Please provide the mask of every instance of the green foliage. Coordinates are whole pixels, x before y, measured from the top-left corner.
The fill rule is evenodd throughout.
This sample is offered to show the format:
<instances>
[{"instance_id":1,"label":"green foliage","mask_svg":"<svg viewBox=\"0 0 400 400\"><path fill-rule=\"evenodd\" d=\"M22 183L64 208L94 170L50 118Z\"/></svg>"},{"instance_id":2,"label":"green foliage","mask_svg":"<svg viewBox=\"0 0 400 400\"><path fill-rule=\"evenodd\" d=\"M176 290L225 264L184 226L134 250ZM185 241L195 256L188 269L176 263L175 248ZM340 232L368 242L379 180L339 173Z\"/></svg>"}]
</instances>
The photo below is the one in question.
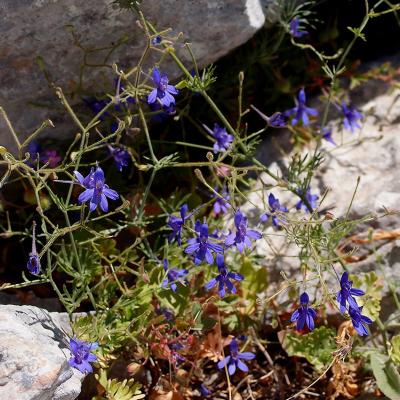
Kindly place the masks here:
<instances>
[{"instance_id":1,"label":"green foliage","mask_svg":"<svg viewBox=\"0 0 400 400\"><path fill-rule=\"evenodd\" d=\"M379 388L386 396L392 400L398 400L400 397L400 375L393 364L388 357L382 354L376 352L372 352L370 356L371 367L377 383Z\"/></svg>"},{"instance_id":2,"label":"green foliage","mask_svg":"<svg viewBox=\"0 0 400 400\"><path fill-rule=\"evenodd\" d=\"M360 28L348 27L346 28L353 33L356 36L361 39L365 42L367 41L365 35Z\"/></svg>"},{"instance_id":3,"label":"green foliage","mask_svg":"<svg viewBox=\"0 0 400 400\"><path fill-rule=\"evenodd\" d=\"M333 329L322 326L317 328L313 331L307 334L301 335L296 333L288 332L285 333L281 342L283 347L289 356L293 356L304 357L314 366L317 371L322 372L333 359L332 353L336 350L335 339L335 332Z\"/></svg>"},{"instance_id":4,"label":"green foliage","mask_svg":"<svg viewBox=\"0 0 400 400\"><path fill-rule=\"evenodd\" d=\"M268 271L265 267L256 265L257 260L253 260L249 258L244 258L241 264L240 273L247 278L242 282L243 293L243 297L255 304L257 298L257 294L262 293L267 289L268 285Z\"/></svg>"},{"instance_id":5,"label":"green foliage","mask_svg":"<svg viewBox=\"0 0 400 400\"><path fill-rule=\"evenodd\" d=\"M129 10L137 12L139 12L140 8L140 2L141 4L142 0L114 0L113 3L114 4L118 6L121 10Z\"/></svg>"},{"instance_id":6,"label":"green foliage","mask_svg":"<svg viewBox=\"0 0 400 400\"><path fill-rule=\"evenodd\" d=\"M140 390L141 385L132 379L120 381L116 379L107 379L107 374L105 370L101 369L99 374L94 375L104 390L104 393L100 396L95 396L92 400L137 400L145 398L145 394L142 394Z\"/></svg>"},{"instance_id":7,"label":"green foliage","mask_svg":"<svg viewBox=\"0 0 400 400\"><path fill-rule=\"evenodd\" d=\"M364 274L350 275L350 279L354 281L354 287L363 287L365 292L365 296L362 296L358 301L359 305L363 306L363 313L374 321L379 317L381 306L382 292L383 284L381 278L377 276L375 272L373 271Z\"/></svg>"},{"instance_id":8,"label":"green foliage","mask_svg":"<svg viewBox=\"0 0 400 400\"><path fill-rule=\"evenodd\" d=\"M196 93L208 90L212 84L216 81L215 70L215 66L211 65L203 69L201 75L196 74L191 78L187 78L176 85L177 88L180 89L186 88Z\"/></svg>"},{"instance_id":9,"label":"green foliage","mask_svg":"<svg viewBox=\"0 0 400 400\"><path fill-rule=\"evenodd\" d=\"M391 342L390 352L390 356L392 360L395 364L400 365L400 334L392 337Z\"/></svg>"}]
</instances>

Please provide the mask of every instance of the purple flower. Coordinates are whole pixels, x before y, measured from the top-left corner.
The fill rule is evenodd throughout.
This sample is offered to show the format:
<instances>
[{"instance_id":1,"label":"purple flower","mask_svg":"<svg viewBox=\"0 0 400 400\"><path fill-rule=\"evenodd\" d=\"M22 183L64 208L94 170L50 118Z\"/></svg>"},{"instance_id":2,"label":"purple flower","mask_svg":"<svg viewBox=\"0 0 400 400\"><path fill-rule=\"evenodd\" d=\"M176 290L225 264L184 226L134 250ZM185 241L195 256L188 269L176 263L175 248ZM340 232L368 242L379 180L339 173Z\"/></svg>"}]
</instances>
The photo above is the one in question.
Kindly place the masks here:
<instances>
[{"instance_id":1,"label":"purple flower","mask_svg":"<svg viewBox=\"0 0 400 400\"><path fill-rule=\"evenodd\" d=\"M275 128L283 128L287 126L287 119L284 113L279 112L275 112L270 118L269 116L269 126Z\"/></svg>"},{"instance_id":2,"label":"purple flower","mask_svg":"<svg viewBox=\"0 0 400 400\"><path fill-rule=\"evenodd\" d=\"M342 314L346 311L346 302L348 302L350 308L355 309L353 310L358 310L359 307L354 297L352 296L361 296L366 293L360 289L356 289L352 287L353 282L349 280L349 275L347 271L342 274L340 282L341 289L337 294L337 301L339 302L340 310Z\"/></svg>"},{"instance_id":3,"label":"purple flower","mask_svg":"<svg viewBox=\"0 0 400 400\"><path fill-rule=\"evenodd\" d=\"M265 222L270 218L268 217L272 216L272 222L274 226L279 227L279 219L278 215L275 214L278 212L288 212L288 209L280 204L279 199L275 197L271 192L268 198L268 199L270 211L271 214L265 213L260 217L261 222ZM283 217L282 220L284 220Z\"/></svg>"},{"instance_id":4,"label":"purple flower","mask_svg":"<svg viewBox=\"0 0 400 400\"><path fill-rule=\"evenodd\" d=\"M300 24L300 18L298 17L294 17L290 22L289 31L292 36L296 38L299 38L309 34L308 33L308 32L301 29Z\"/></svg>"},{"instance_id":5,"label":"purple flower","mask_svg":"<svg viewBox=\"0 0 400 400\"><path fill-rule=\"evenodd\" d=\"M305 196L308 202L312 209L318 208L317 207L317 201L319 197L318 195L312 195L310 189L307 189L306 194ZM303 200L300 200L296 205L296 209L299 210L302 208L307 212L309 212L309 210ZM297 192L302 193L301 189Z\"/></svg>"},{"instance_id":6,"label":"purple flower","mask_svg":"<svg viewBox=\"0 0 400 400\"><path fill-rule=\"evenodd\" d=\"M30 252L29 257L27 264L27 268L30 273L34 275L38 275L40 273L41 269L40 261L39 256L37 252L36 245L36 238L35 236L36 224L34 221L33 225L32 244L31 254Z\"/></svg>"},{"instance_id":7,"label":"purple flower","mask_svg":"<svg viewBox=\"0 0 400 400\"><path fill-rule=\"evenodd\" d=\"M269 117L263 113L257 108L255 106L251 105L251 109L252 108L267 122L268 126L275 128L283 128L287 126L287 118L286 113L277 112L272 115Z\"/></svg>"},{"instance_id":8,"label":"purple flower","mask_svg":"<svg viewBox=\"0 0 400 400\"><path fill-rule=\"evenodd\" d=\"M168 260L164 259L164 269L167 273L167 277L163 281L161 286L165 289L169 285L172 291L176 293L177 287L176 282L182 282L182 279L188 274L188 270L185 269L169 268L169 265Z\"/></svg>"},{"instance_id":9,"label":"purple flower","mask_svg":"<svg viewBox=\"0 0 400 400\"><path fill-rule=\"evenodd\" d=\"M300 295L300 302L301 304L299 308L292 314L291 318L291 322L297 321L296 328L299 331L303 330L305 323L311 332L314 328L314 320L316 317L316 312L312 307L308 307L309 301L309 295L305 292Z\"/></svg>"},{"instance_id":10,"label":"purple flower","mask_svg":"<svg viewBox=\"0 0 400 400\"><path fill-rule=\"evenodd\" d=\"M35 161L35 164L38 160L44 163L48 163L50 168L54 168L60 163L61 159L59 155L56 150L52 150L48 149L42 152L42 147L36 140L32 140L27 146L27 150L30 155L30 158L27 164L32 166Z\"/></svg>"},{"instance_id":11,"label":"purple flower","mask_svg":"<svg viewBox=\"0 0 400 400\"><path fill-rule=\"evenodd\" d=\"M205 397L210 395L212 393L211 390L208 389L204 383L203 382L200 386L200 391L201 395Z\"/></svg>"},{"instance_id":12,"label":"purple flower","mask_svg":"<svg viewBox=\"0 0 400 400\"><path fill-rule=\"evenodd\" d=\"M41 158L42 161L49 164L50 168L54 168L60 163L61 159L56 150L46 150L45 149L44 154Z\"/></svg>"},{"instance_id":13,"label":"purple flower","mask_svg":"<svg viewBox=\"0 0 400 400\"><path fill-rule=\"evenodd\" d=\"M188 206L185 204L181 206L180 211L180 218L172 215L169 216L168 225L172 230L171 235L170 233L168 240L170 244L174 239L176 239L179 246L181 246L181 235L183 226L185 222L186 216L186 214L188 210Z\"/></svg>"},{"instance_id":14,"label":"purple flower","mask_svg":"<svg viewBox=\"0 0 400 400\"><path fill-rule=\"evenodd\" d=\"M250 240L256 240L260 239L263 235L259 232L254 230L247 230L247 219L238 209L234 216L234 222L237 230L236 233L232 233L228 235L225 241L225 245L228 246L235 245L241 254L246 246L250 248L252 244Z\"/></svg>"},{"instance_id":15,"label":"purple flower","mask_svg":"<svg viewBox=\"0 0 400 400\"><path fill-rule=\"evenodd\" d=\"M114 200L118 199L119 197L118 193L114 190L110 189L108 185L105 183L105 179L103 171L98 165L94 171L92 167L92 169L89 175L84 178L78 171L74 171L76 177L80 185L84 187L86 190L80 194L78 200L80 204L89 201L89 208L91 212L95 210L99 204L103 212L108 212L108 203L107 198Z\"/></svg>"},{"instance_id":16,"label":"purple flower","mask_svg":"<svg viewBox=\"0 0 400 400\"><path fill-rule=\"evenodd\" d=\"M213 146L214 152L215 153L220 152L224 152L229 149L230 146L234 139L233 135L228 134L225 127L221 127L217 124L215 122L214 126L214 130L209 129L204 123L203 126L210 135L213 136L216 141Z\"/></svg>"},{"instance_id":17,"label":"purple flower","mask_svg":"<svg viewBox=\"0 0 400 400\"><path fill-rule=\"evenodd\" d=\"M332 137L332 128L328 127L324 127L321 132L322 136L323 139L329 142L334 145L336 145Z\"/></svg>"},{"instance_id":18,"label":"purple flower","mask_svg":"<svg viewBox=\"0 0 400 400\"><path fill-rule=\"evenodd\" d=\"M285 116L290 116L294 115L291 122L294 127L301 119L303 126L308 126L310 122L309 120L309 116L317 116L318 112L316 109L307 107L306 104L306 97L305 93L304 88L299 91L297 99L295 99L296 107L293 108L285 112Z\"/></svg>"},{"instance_id":19,"label":"purple flower","mask_svg":"<svg viewBox=\"0 0 400 400\"><path fill-rule=\"evenodd\" d=\"M230 355L219 361L217 365L219 369L221 369L228 365L228 369L229 375L233 375L238 367L242 372L248 372L249 370L247 366L240 360L251 360L255 358L255 354L250 352L238 352L238 344L235 338L233 338L230 344Z\"/></svg>"},{"instance_id":20,"label":"purple flower","mask_svg":"<svg viewBox=\"0 0 400 400\"><path fill-rule=\"evenodd\" d=\"M173 312L168 309L164 308L160 308L156 310L156 313L159 315L163 315L168 322L173 322L174 318L174 316Z\"/></svg>"},{"instance_id":21,"label":"purple flower","mask_svg":"<svg viewBox=\"0 0 400 400\"><path fill-rule=\"evenodd\" d=\"M69 361L69 365L77 369L83 373L89 372L89 373L93 372L93 368L89 363L97 361L97 357L90 352L98 348L98 343L89 343L81 341L74 337L70 339L70 349L72 356Z\"/></svg>"},{"instance_id":22,"label":"purple flower","mask_svg":"<svg viewBox=\"0 0 400 400\"><path fill-rule=\"evenodd\" d=\"M38 141L34 140L30 141L27 147L27 151L30 155L30 160L26 163L31 164L37 160L41 151L41 147Z\"/></svg>"},{"instance_id":23,"label":"purple flower","mask_svg":"<svg viewBox=\"0 0 400 400\"><path fill-rule=\"evenodd\" d=\"M228 202L230 198L229 194L228 193L224 187L221 193L222 199L221 197L214 194L213 193L213 197L216 199L213 206L213 210L215 215L217 216L221 214L226 214L230 205Z\"/></svg>"},{"instance_id":24,"label":"purple flower","mask_svg":"<svg viewBox=\"0 0 400 400\"><path fill-rule=\"evenodd\" d=\"M158 36L154 37L151 41L152 45L156 46L160 44L162 40L160 36Z\"/></svg>"},{"instance_id":25,"label":"purple flower","mask_svg":"<svg viewBox=\"0 0 400 400\"><path fill-rule=\"evenodd\" d=\"M121 172L123 168L128 166L131 158L130 155L128 151L120 147L113 147L109 145L108 144L108 149L109 153L113 158L117 167L117 169Z\"/></svg>"},{"instance_id":26,"label":"purple flower","mask_svg":"<svg viewBox=\"0 0 400 400\"><path fill-rule=\"evenodd\" d=\"M182 350L184 348L183 344L182 344L178 342L174 343L168 343L168 346L171 351L170 356L170 360L174 365L178 362L182 362L186 360L182 355L177 352L178 350Z\"/></svg>"},{"instance_id":27,"label":"purple flower","mask_svg":"<svg viewBox=\"0 0 400 400\"><path fill-rule=\"evenodd\" d=\"M358 309L349 308L349 313L353 326L360 336L369 335L369 334L366 328L368 324L372 324L373 322L371 319L361 314L362 310L362 307L356 308Z\"/></svg>"},{"instance_id":28,"label":"purple flower","mask_svg":"<svg viewBox=\"0 0 400 400\"><path fill-rule=\"evenodd\" d=\"M173 86L168 84L169 83L168 78L166 74L161 75L158 69L154 67L153 74L153 81L156 87L156 88L151 91L148 97L148 103L151 104L155 103L158 99L161 104L165 107L169 107L175 104L175 98L172 96L178 94L178 90Z\"/></svg>"},{"instance_id":29,"label":"purple flower","mask_svg":"<svg viewBox=\"0 0 400 400\"><path fill-rule=\"evenodd\" d=\"M120 100L121 94L125 93L126 88L125 87L121 82L121 77L114 79L114 84L116 92L115 100L116 104L113 108L117 111L121 111L121 107L120 106L121 102ZM125 99L127 103L131 103L131 104L135 103L135 98L129 95L125 98ZM127 105L125 104L124 103L125 109L128 109Z\"/></svg>"},{"instance_id":30,"label":"purple flower","mask_svg":"<svg viewBox=\"0 0 400 400\"><path fill-rule=\"evenodd\" d=\"M361 125L357 122L363 118L363 115L355 108L350 105L346 105L346 103L342 101L341 110L343 114L343 122L345 129L350 130L353 134L355 129L361 129Z\"/></svg>"},{"instance_id":31,"label":"purple flower","mask_svg":"<svg viewBox=\"0 0 400 400\"><path fill-rule=\"evenodd\" d=\"M86 104L96 115L101 111L107 106L108 102L107 100L98 100L97 98L93 97L88 97L90 98L85 98L83 99ZM105 118L110 116L110 114L106 111L99 116L99 120L104 120Z\"/></svg>"},{"instance_id":32,"label":"purple flower","mask_svg":"<svg viewBox=\"0 0 400 400\"><path fill-rule=\"evenodd\" d=\"M214 252L218 254L223 252L223 249L221 245L210 243L208 240L209 236L208 231L208 226L206 223L202 224L198 221L196 229L198 236L197 238L193 238L188 240L188 245L185 250L185 253L190 254L194 254L194 261L197 266L205 259L208 264L212 265L214 262L214 258L212 252Z\"/></svg>"},{"instance_id":33,"label":"purple flower","mask_svg":"<svg viewBox=\"0 0 400 400\"><path fill-rule=\"evenodd\" d=\"M236 289L230 279L235 280L240 282L244 279L243 275L235 272L228 272L224 262L224 254L217 254L216 258L216 262L218 267L219 273L216 278L214 278L208 282L205 286L206 291L212 289L218 282L218 293L222 299L225 295L225 285L229 293L236 294Z\"/></svg>"}]
</instances>

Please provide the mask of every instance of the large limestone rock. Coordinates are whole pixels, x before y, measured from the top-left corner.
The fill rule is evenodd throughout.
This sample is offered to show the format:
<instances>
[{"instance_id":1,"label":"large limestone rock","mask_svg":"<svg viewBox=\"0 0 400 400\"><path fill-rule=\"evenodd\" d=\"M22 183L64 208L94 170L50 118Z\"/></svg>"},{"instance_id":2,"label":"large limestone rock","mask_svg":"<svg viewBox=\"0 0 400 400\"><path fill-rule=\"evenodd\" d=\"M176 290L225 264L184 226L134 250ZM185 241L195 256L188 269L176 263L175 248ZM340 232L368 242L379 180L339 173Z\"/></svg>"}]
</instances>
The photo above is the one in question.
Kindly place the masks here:
<instances>
[{"instance_id":1,"label":"large limestone rock","mask_svg":"<svg viewBox=\"0 0 400 400\"><path fill-rule=\"evenodd\" d=\"M0 105L5 108L21 139L27 137L47 118L51 118L56 126L52 131L53 135L67 136L75 131L61 116L57 101L37 63L37 57L41 57L54 82L69 92L75 92L83 60L83 51L75 45L70 31L72 26L85 49L107 48L105 50L90 52L86 61L90 64L108 64L105 68L87 68L83 70L84 88L92 93L96 90L112 89L112 72L109 66L116 62L124 71L137 64L145 45L145 37L136 23L137 16L127 11L122 12L114 5L112 0L22 0L14 1L8 0L0 2L0 34L2 39L0 43ZM159 29L172 28L171 37L183 32L186 41L190 42L201 67L210 64L248 40L265 22L264 11L270 24L277 21L276 0L146 0L141 3L144 13ZM0 144L12 149L16 148L0 117ZM179 71L171 60L166 60L162 67L173 76L179 76ZM180 40L177 48L178 54L191 65L190 59ZM124 35L128 39L105 59L111 47L120 42ZM156 57L150 57L145 70L151 67Z\"/></svg>"},{"instance_id":2,"label":"large limestone rock","mask_svg":"<svg viewBox=\"0 0 400 400\"><path fill-rule=\"evenodd\" d=\"M68 347L69 341L68 336L70 327L61 314L48 312L36 307L28 306L0 305L0 398L10 400L73 400L79 395L83 376L79 371L69 366L70 353Z\"/></svg>"}]
</instances>

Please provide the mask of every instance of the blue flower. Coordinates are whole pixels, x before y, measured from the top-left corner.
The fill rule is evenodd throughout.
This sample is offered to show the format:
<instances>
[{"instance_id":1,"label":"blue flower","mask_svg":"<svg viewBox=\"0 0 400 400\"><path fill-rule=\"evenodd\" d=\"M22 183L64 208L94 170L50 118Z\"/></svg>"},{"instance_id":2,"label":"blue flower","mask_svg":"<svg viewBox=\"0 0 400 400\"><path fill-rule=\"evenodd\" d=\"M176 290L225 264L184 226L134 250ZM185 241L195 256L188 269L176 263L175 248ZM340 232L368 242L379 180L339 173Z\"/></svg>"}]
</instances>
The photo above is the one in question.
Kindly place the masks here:
<instances>
[{"instance_id":1,"label":"blue flower","mask_svg":"<svg viewBox=\"0 0 400 400\"><path fill-rule=\"evenodd\" d=\"M185 269L169 268L169 265L168 260L164 259L164 269L166 273L167 271L167 277L163 281L161 286L164 288L168 287L169 284L171 289L174 292L176 292L177 288L176 282L182 282L182 279L188 274L188 270Z\"/></svg>"},{"instance_id":2,"label":"blue flower","mask_svg":"<svg viewBox=\"0 0 400 400\"><path fill-rule=\"evenodd\" d=\"M34 140L33 140L28 143L26 150L29 154L29 159L26 163L31 166L34 166L40 158L41 146L38 141Z\"/></svg>"},{"instance_id":3,"label":"blue flower","mask_svg":"<svg viewBox=\"0 0 400 400\"><path fill-rule=\"evenodd\" d=\"M223 152L227 151L229 148L234 139L233 135L228 134L225 127L221 127L217 124L215 122L214 126L214 130L209 129L204 123L203 126L206 130L216 141L213 146L214 152L214 153Z\"/></svg>"},{"instance_id":4,"label":"blue flower","mask_svg":"<svg viewBox=\"0 0 400 400\"><path fill-rule=\"evenodd\" d=\"M80 204L89 201L89 208L91 212L95 210L99 204L104 213L108 211L108 203L107 198L114 200L118 199L119 197L118 193L114 190L110 189L108 185L105 183L105 179L103 171L98 165L95 170L93 168L88 176L84 177L78 171L74 171L76 177L80 185L84 187L86 190L80 194L78 200Z\"/></svg>"},{"instance_id":5,"label":"blue flower","mask_svg":"<svg viewBox=\"0 0 400 400\"><path fill-rule=\"evenodd\" d=\"M310 187L308 190L307 188L306 194L305 196L308 202L312 209L318 208L317 207L317 201L319 197L318 195L312 195L311 192ZM309 212L309 210L303 200L300 200L296 205L296 209L299 210L302 208L307 212ZM297 192L301 193L302 191L300 190Z\"/></svg>"},{"instance_id":6,"label":"blue flower","mask_svg":"<svg viewBox=\"0 0 400 400\"><path fill-rule=\"evenodd\" d=\"M70 349L72 356L69 361L69 365L77 369L83 373L89 372L90 373L94 371L90 363L97 361L97 357L90 352L98 348L98 344L96 342L92 343L81 341L76 338L70 338Z\"/></svg>"},{"instance_id":7,"label":"blue flower","mask_svg":"<svg viewBox=\"0 0 400 400\"><path fill-rule=\"evenodd\" d=\"M229 293L236 294L236 289L230 279L235 280L240 282L244 279L243 275L235 272L228 272L224 262L224 254L217 254L216 258L216 262L218 267L219 273L216 278L214 278L208 282L205 286L206 291L212 289L218 282L218 293L222 299L225 295L225 285Z\"/></svg>"},{"instance_id":8,"label":"blue flower","mask_svg":"<svg viewBox=\"0 0 400 400\"><path fill-rule=\"evenodd\" d=\"M293 37L298 38L308 35L308 32L301 29L300 24L300 19L299 17L295 17L290 21L289 30L290 33Z\"/></svg>"},{"instance_id":9,"label":"blue flower","mask_svg":"<svg viewBox=\"0 0 400 400\"><path fill-rule=\"evenodd\" d=\"M185 361L187 359L180 354L176 351L184 349L184 345L178 342L176 343L168 343L168 348L171 350L169 358L172 364L176 365L176 363Z\"/></svg>"},{"instance_id":10,"label":"blue flower","mask_svg":"<svg viewBox=\"0 0 400 400\"><path fill-rule=\"evenodd\" d=\"M328 127L324 127L321 132L322 138L327 141L334 145L336 145L332 137L332 128Z\"/></svg>"},{"instance_id":11,"label":"blue flower","mask_svg":"<svg viewBox=\"0 0 400 400\"><path fill-rule=\"evenodd\" d=\"M89 97L83 99L86 104L96 115L106 107L109 102L106 100L98 100L97 98L93 97ZM99 116L99 120L104 120L105 118L110 116L110 114L106 111L105 111Z\"/></svg>"},{"instance_id":12,"label":"blue flower","mask_svg":"<svg viewBox=\"0 0 400 400\"><path fill-rule=\"evenodd\" d=\"M130 155L128 151L120 147L113 147L109 145L108 144L108 149L109 153L113 158L117 167L117 169L121 172L123 168L128 166L131 159Z\"/></svg>"},{"instance_id":13,"label":"blue flower","mask_svg":"<svg viewBox=\"0 0 400 400\"><path fill-rule=\"evenodd\" d=\"M362 310L362 307L356 309L350 308L349 309L349 315L351 319L353 326L360 336L369 335L369 334L366 328L368 324L372 324L373 322L371 319L361 314Z\"/></svg>"},{"instance_id":14,"label":"blue flower","mask_svg":"<svg viewBox=\"0 0 400 400\"><path fill-rule=\"evenodd\" d=\"M172 311L166 308L160 308L156 310L156 313L159 315L163 315L168 322L173 322L174 318L174 315Z\"/></svg>"},{"instance_id":15,"label":"blue flower","mask_svg":"<svg viewBox=\"0 0 400 400\"><path fill-rule=\"evenodd\" d=\"M308 307L309 301L309 295L305 292L300 295L300 302L301 304L299 308L292 314L291 318L291 322L297 321L296 328L299 331L303 330L305 323L311 332L314 328L314 320L316 317L316 312L312 307Z\"/></svg>"},{"instance_id":16,"label":"blue flower","mask_svg":"<svg viewBox=\"0 0 400 400\"><path fill-rule=\"evenodd\" d=\"M269 117L263 113L257 108L255 106L251 105L251 109L252 108L267 122L268 126L275 128L283 128L287 126L287 117L286 113L277 112L272 115Z\"/></svg>"},{"instance_id":17,"label":"blue flower","mask_svg":"<svg viewBox=\"0 0 400 400\"><path fill-rule=\"evenodd\" d=\"M212 195L215 199L215 201L213 205L213 210L215 215L217 216L221 214L226 214L230 205L228 202L230 198L229 194L228 193L224 187L221 193L222 199L221 197L214 194Z\"/></svg>"},{"instance_id":18,"label":"blue flower","mask_svg":"<svg viewBox=\"0 0 400 400\"><path fill-rule=\"evenodd\" d=\"M162 40L160 36L158 36L154 37L151 41L152 45L156 46L160 44Z\"/></svg>"},{"instance_id":19,"label":"blue flower","mask_svg":"<svg viewBox=\"0 0 400 400\"><path fill-rule=\"evenodd\" d=\"M248 372L249 370L246 364L240 360L251 360L255 358L255 354L250 352L238 352L238 344L235 338L233 338L230 344L230 355L219 361L217 365L219 369L221 369L228 365L228 369L229 375L233 375L238 367L242 372Z\"/></svg>"},{"instance_id":20,"label":"blue flower","mask_svg":"<svg viewBox=\"0 0 400 400\"><path fill-rule=\"evenodd\" d=\"M41 271L41 268L39 256L37 252L36 245L36 238L35 236L36 224L34 221L33 225L32 244L31 254L30 252L29 257L27 264L27 268L30 273L34 275L38 275Z\"/></svg>"},{"instance_id":21,"label":"blue flower","mask_svg":"<svg viewBox=\"0 0 400 400\"><path fill-rule=\"evenodd\" d=\"M356 289L352 287L353 282L349 280L349 275L347 271L342 274L340 282L341 289L337 294L337 301L339 302L340 310L342 314L346 311L346 302L348 302L350 308L355 309L353 310L358 310L359 307L354 297L352 296L361 296L366 293L360 289Z\"/></svg>"},{"instance_id":22,"label":"blue flower","mask_svg":"<svg viewBox=\"0 0 400 400\"><path fill-rule=\"evenodd\" d=\"M279 199L275 197L271 192L268 198L268 199L270 211L271 214L267 213L262 214L260 218L261 222L265 222L270 218L268 217L272 216L272 222L274 226L279 227L279 218L276 214L280 212L284 212L284 213L288 212L288 209L280 204ZM281 217L282 221L284 221L285 220Z\"/></svg>"},{"instance_id":23,"label":"blue flower","mask_svg":"<svg viewBox=\"0 0 400 400\"><path fill-rule=\"evenodd\" d=\"M304 89L300 89L297 99L295 99L296 107L293 108L285 112L285 116L293 116L291 123L294 127L301 119L303 126L308 126L310 122L309 120L309 116L317 116L319 112L315 109L306 106L306 97Z\"/></svg>"},{"instance_id":24,"label":"blue flower","mask_svg":"<svg viewBox=\"0 0 400 400\"><path fill-rule=\"evenodd\" d=\"M155 103L158 99L161 104L165 107L169 107L175 104L175 98L172 96L178 94L178 90L173 86L169 84L168 78L166 74L161 75L158 69L154 67L153 74L153 81L156 87L156 88L151 91L148 97L148 103L151 104Z\"/></svg>"},{"instance_id":25,"label":"blue flower","mask_svg":"<svg viewBox=\"0 0 400 400\"><path fill-rule=\"evenodd\" d=\"M343 122L345 129L350 130L353 134L355 129L361 129L361 125L357 122L363 118L363 115L355 108L350 105L348 105L344 102L342 102L341 109L341 110L343 114Z\"/></svg>"},{"instance_id":26,"label":"blue flower","mask_svg":"<svg viewBox=\"0 0 400 400\"><path fill-rule=\"evenodd\" d=\"M50 168L54 168L58 165L61 160L60 156L56 150L48 149L42 151L42 147L37 140L32 140L27 147L27 152L29 153L30 157L26 163L31 166L33 166L39 161L49 165Z\"/></svg>"},{"instance_id":27,"label":"blue flower","mask_svg":"<svg viewBox=\"0 0 400 400\"><path fill-rule=\"evenodd\" d=\"M185 250L185 253L190 254L194 254L194 261L197 266L205 259L208 264L212 265L214 262L214 258L212 252L214 252L218 254L223 252L223 249L221 245L215 244L208 242L209 235L208 232L208 225L206 224L196 223L197 227L196 231L198 235L198 238L193 238L188 240L188 245Z\"/></svg>"},{"instance_id":28,"label":"blue flower","mask_svg":"<svg viewBox=\"0 0 400 400\"><path fill-rule=\"evenodd\" d=\"M250 240L256 240L260 239L263 235L259 232L254 230L247 230L247 219L238 209L234 216L234 221L237 231L229 235L228 236L225 241L225 245L228 246L235 245L240 252L244 252L243 251L246 246L250 248L252 244Z\"/></svg>"},{"instance_id":29,"label":"blue flower","mask_svg":"<svg viewBox=\"0 0 400 400\"><path fill-rule=\"evenodd\" d=\"M205 397L210 395L212 393L211 390L208 389L204 383L203 382L200 386L200 391L201 395Z\"/></svg>"},{"instance_id":30,"label":"blue flower","mask_svg":"<svg viewBox=\"0 0 400 400\"><path fill-rule=\"evenodd\" d=\"M188 210L188 206L185 204L181 206L180 211L180 218L172 215L169 216L168 225L172 230L171 235L170 233L168 240L170 244L174 239L176 239L179 246L181 246L182 240L181 242L181 237L182 229L184 225L186 217L186 214Z\"/></svg>"}]
</instances>

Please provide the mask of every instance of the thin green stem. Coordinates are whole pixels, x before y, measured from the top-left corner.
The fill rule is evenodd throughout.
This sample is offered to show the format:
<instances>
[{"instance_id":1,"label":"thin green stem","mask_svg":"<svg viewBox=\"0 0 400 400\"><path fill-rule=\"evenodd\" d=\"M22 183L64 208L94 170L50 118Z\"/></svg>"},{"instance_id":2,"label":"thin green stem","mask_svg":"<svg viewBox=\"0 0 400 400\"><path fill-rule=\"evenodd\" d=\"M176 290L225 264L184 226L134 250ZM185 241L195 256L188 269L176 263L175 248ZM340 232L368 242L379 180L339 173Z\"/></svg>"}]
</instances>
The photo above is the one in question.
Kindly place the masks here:
<instances>
[{"instance_id":1,"label":"thin green stem","mask_svg":"<svg viewBox=\"0 0 400 400\"><path fill-rule=\"evenodd\" d=\"M10 131L19 151L21 147L21 144L18 138L18 136L13 127L8 117L6 112L2 106L0 106L0 112L2 115L6 123L6 124Z\"/></svg>"}]
</instances>

